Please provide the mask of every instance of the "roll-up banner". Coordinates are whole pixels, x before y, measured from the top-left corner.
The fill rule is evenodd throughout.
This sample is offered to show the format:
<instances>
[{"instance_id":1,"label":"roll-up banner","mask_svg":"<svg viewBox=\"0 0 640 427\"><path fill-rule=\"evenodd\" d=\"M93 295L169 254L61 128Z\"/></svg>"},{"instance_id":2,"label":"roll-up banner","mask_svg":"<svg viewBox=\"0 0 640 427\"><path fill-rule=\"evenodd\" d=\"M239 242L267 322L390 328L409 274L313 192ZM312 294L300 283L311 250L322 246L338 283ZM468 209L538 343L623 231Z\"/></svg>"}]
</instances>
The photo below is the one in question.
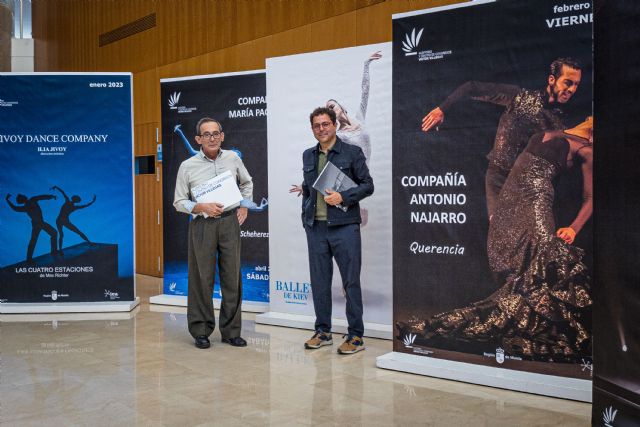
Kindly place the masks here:
<instances>
[{"instance_id":1,"label":"roll-up banner","mask_svg":"<svg viewBox=\"0 0 640 427\"><path fill-rule=\"evenodd\" d=\"M270 290L271 296L270 313L256 317L258 322L313 328L314 313L309 275L309 266L306 237L301 220L301 197L288 190L302 182L302 152L316 144L308 116L316 107L325 106L330 102L338 103L345 111L351 126L339 125L337 134L343 141L360 146L365 154L375 188L374 194L361 202L362 269L361 278L364 309L365 334L389 338L391 321L391 217L393 209L391 194L391 43L386 43L267 59L269 163L269 190L271 197L269 217L271 268ZM345 303L339 270L335 267L332 288L334 328L337 333L346 324Z\"/></svg>"},{"instance_id":2,"label":"roll-up banner","mask_svg":"<svg viewBox=\"0 0 640 427\"><path fill-rule=\"evenodd\" d=\"M162 124L164 283L163 294L174 296L186 296L188 291L187 246L188 227L190 216L176 211L173 205L175 187L178 168L182 162L199 151L195 138L197 121L204 117L214 118L220 122L226 136L221 148L235 151L241 158L253 179L255 204L241 228L241 273L243 285L243 302L269 303L269 237L267 213L268 209L267 178L267 112L264 71L233 73L161 80ZM216 274L213 298L220 299L219 278Z\"/></svg>"},{"instance_id":3,"label":"roll-up banner","mask_svg":"<svg viewBox=\"0 0 640 427\"><path fill-rule=\"evenodd\" d=\"M134 300L134 238L132 96L131 73L94 74L30 73L30 74L0 74L0 169L2 173L0 188L3 200L0 210L0 238L3 243L0 249L0 302L5 303L72 303Z\"/></svg>"},{"instance_id":4,"label":"roll-up banner","mask_svg":"<svg viewBox=\"0 0 640 427\"><path fill-rule=\"evenodd\" d=\"M591 123L587 121L572 138L562 131L576 126L592 114L592 7L590 2L504 1L482 1L393 16L393 215L394 351L409 355L589 381L592 373L591 284L592 267L591 202Z\"/></svg>"},{"instance_id":5,"label":"roll-up banner","mask_svg":"<svg viewBox=\"0 0 640 427\"><path fill-rule=\"evenodd\" d=\"M609 1L595 1L595 84L594 104L596 123L595 134L596 156L594 160L596 174L595 195L594 245L597 249L595 260L594 295L594 386L592 426L632 427L640 425L640 298L638 259L640 251L640 225L637 219L640 206L640 191L637 186L640 179L638 142L640 138L640 104L636 101L640 88L640 69L637 64L640 50L640 34L637 24L640 19L640 3L631 0Z\"/></svg>"}]
</instances>

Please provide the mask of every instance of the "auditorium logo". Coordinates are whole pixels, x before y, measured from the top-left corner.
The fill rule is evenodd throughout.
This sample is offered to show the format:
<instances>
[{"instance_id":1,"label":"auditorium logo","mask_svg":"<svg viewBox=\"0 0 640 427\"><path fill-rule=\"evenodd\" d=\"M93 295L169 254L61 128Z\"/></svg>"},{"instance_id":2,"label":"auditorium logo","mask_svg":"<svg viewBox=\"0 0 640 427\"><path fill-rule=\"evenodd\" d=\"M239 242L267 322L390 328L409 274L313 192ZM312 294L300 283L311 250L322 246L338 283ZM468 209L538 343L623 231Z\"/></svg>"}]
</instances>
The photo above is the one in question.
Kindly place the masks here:
<instances>
[{"instance_id":1,"label":"auditorium logo","mask_svg":"<svg viewBox=\"0 0 640 427\"><path fill-rule=\"evenodd\" d=\"M604 410L603 415L603 419L602 417L605 426L608 427L614 427L613 423L617 414L618 410L614 410L612 406L610 406Z\"/></svg>"},{"instance_id":2,"label":"auditorium logo","mask_svg":"<svg viewBox=\"0 0 640 427\"><path fill-rule=\"evenodd\" d=\"M411 32L406 34L404 40L401 41L402 45L402 49L405 53L405 56L416 56L418 61L430 61L443 59L444 57L453 53L452 50L434 50L432 49L417 51L424 29L423 27L416 35L416 28L413 28Z\"/></svg>"},{"instance_id":3,"label":"auditorium logo","mask_svg":"<svg viewBox=\"0 0 640 427\"><path fill-rule=\"evenodd\" d=\"M169 292L174 295L185 295L185 293L182 289L178 287L178 283L175 281L171 281L169 284Z\"/></svg>"},{"instance_id":4,"label":"auditorium logo","mask_svg":"<svg viewBox=\"0 0 640 427\"><path fill-rule=\"evenodd\" d=\"M413 28L412 32L405 35L405 39L402 42L402 49L405 53L405 56L413 56L418 54L416 50L423 32L424 28L420 29L420 30L416 36L416 30L417 29Z\"/></svg>"},{"instance_id":5,"label":"auditorium logo","mask_svg":"<svg viewBox=\"0 0 640 427\"><path fill-rule=\"evenodd\" d=\"M173 92L170 96L168 100L168 105L171 110L177 110L178 113L190 113L197 110L197 107L189 107L182 105L178 105L181 96L181 92Z\"/></svg>"},{"instance_id":6,"label":"auditorium logo","mask_svg":"<svg viewBox=\"0 0 640 427\"><path fill-rule=\"evenodd\" d=\"M171 110L172 109L178 109L177 104L180 98L181 94L181 92L175 92L169 97L168 104Z\"/></svg>"},{"instance_id":7,"label":"auditorium logo","mask_svg":"<svg viewBox=\"0 0 640 427\"><path fill-rule=\"evenodd\" d=\"M403 342L406 348L413 348L413 344L416 338L416 335L414 334L409 334L404 337Z\"/></svg>"}]
</instances>

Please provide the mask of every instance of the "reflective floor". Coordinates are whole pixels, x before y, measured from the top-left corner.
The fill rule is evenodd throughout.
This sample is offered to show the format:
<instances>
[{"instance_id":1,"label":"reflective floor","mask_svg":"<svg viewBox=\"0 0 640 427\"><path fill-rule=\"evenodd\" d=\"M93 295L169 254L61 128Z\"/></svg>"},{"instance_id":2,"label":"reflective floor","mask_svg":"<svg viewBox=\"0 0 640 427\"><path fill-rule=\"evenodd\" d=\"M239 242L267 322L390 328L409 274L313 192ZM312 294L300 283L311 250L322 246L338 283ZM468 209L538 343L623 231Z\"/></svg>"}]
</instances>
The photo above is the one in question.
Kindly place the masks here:
<instances>
[{"instance_id":1,"label":"reflective floor","mask_svg":"<svg viewBox=\"0 0 640 427\"><path fill-rule=\"evenodd\" d=\"M121 314L13 316L4 314L0 319L0 426L193 426L197 425L250 426L346 425L355 426L589 426L591 405L378 369L374 366L376 357L391 351L391 341L366 339L367 351L343 357L335 353L338 344L313 351L304 350L303 343L310 335L309 331L254 324L253 314L243 314L243 335L250 345L246 348L235 348L221 343L218 331L212 336L213 347L207 350L196 349L186 330L186 308L149 306L149 296L161 293L161 280L138 276L138 293L143 303L132 313Z\"/></svg>"}]
</instances>

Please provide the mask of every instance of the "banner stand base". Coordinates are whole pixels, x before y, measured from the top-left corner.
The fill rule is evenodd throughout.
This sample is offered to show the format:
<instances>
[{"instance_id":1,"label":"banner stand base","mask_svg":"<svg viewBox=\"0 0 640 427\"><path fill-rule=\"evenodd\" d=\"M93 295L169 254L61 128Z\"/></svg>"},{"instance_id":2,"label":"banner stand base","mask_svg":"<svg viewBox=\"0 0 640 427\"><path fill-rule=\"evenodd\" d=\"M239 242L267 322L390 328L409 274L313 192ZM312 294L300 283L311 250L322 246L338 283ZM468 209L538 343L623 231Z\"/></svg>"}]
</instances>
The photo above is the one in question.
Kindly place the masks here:
<instances>
[{"instance_id":1,"label":"banner stand base","mask_svg":"<svg viewBox=\"0 0 640 427\"><path fill-rule=\"evenodd\" d=\"M314 330L315 318L314 316L301 315L278 312L268 312L263 314L257 315L255 320L256 324L261 324L290 327L302 329ZM391 325L364 322L364 327L365 331L364 335L368 337L384 339L392 339L392 329ZM347 333L347 321L343 319L332 319L333 333Z\"/></svg>"},{"instance_id":2,"label":"banner stand base","mask_svg":"<svg viewBox=\"0 0 640 427\"><path fill-rule=\"evenodd\" d=\"M470 383L547 396L582 401L592 403L592 381L580 379L554 376L479 365L396 352L392 352L378 357L376 363L377 367L381 368Z\"/></svg>"},{"instance_id":3,"label":"banner stand base","mask_svg":"<svg viewBox=\"0 0 640 427\"><path fill-rule=\"evenodd\" d=\"M0 314L55 313L92 313L115 312L131 312L140 302L140 298L136 297L133 301L78 302L60 303L0 303Z\"/></svg>"},{"instance_id":4,"label":"banner stand base","mask_svg":"<svg viewBox=\"0 0 640 427\"><path fill-rule=\"evenodd\" d=\"M159 295L153 296L149 299L150 304L187 307L187 296L163 294ZM248 312L263 313L269 310L269 303L251 302L242 301L242 312ZM220 308L221 300L217 298L213 298L214 306L215 310Z\"/></svg>"},{"instance_id":5,"label":"banner stand base","mask_svg":"<svg viewBox=\"0 0 640 427\"><path fill-rule=\"evenodd\" d=\"M106 320L111 321L130 320L134 318L140 310L140 304L131 311L111 312L94 312L72 313L50 313L0 314L0 322L9 323L36 322L54 322L68 321L72 322L83 321L99 321Z\"/></svg>"}]
</instances>

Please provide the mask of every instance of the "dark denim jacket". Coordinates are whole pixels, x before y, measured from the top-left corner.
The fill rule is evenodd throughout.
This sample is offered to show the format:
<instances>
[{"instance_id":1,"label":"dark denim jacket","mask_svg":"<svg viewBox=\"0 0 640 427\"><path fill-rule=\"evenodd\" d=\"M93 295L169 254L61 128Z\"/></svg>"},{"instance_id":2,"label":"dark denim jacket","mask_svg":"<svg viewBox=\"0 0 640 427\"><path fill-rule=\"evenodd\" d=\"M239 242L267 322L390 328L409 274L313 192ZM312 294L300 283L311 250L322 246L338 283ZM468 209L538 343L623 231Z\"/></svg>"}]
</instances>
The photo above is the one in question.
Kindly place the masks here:
<instances>
[{"instance_id":1,"label":"dark denim jacket","mask_svg":"<svg viewBox=\"0 0 640 427\"><path fill-rule=\"evenodd\" d=\"M350 177L359 186L340 192L343 199L342 205L348 208L346 212L333 206L327 205L327 225L332 226L357 223L361 223L359 201L373 193L374 189L373 181L369 173L365 157L360 147L344 143L338 137L336 142L328 154L328 160ZM319 144L303 152L303 172L304 178L302 186L303 191L302 206L302 221L304 226L312 226L314 221L316 204L317 192L312 186L320 171L317 170Z\"/></svg>"}]
</instances>

